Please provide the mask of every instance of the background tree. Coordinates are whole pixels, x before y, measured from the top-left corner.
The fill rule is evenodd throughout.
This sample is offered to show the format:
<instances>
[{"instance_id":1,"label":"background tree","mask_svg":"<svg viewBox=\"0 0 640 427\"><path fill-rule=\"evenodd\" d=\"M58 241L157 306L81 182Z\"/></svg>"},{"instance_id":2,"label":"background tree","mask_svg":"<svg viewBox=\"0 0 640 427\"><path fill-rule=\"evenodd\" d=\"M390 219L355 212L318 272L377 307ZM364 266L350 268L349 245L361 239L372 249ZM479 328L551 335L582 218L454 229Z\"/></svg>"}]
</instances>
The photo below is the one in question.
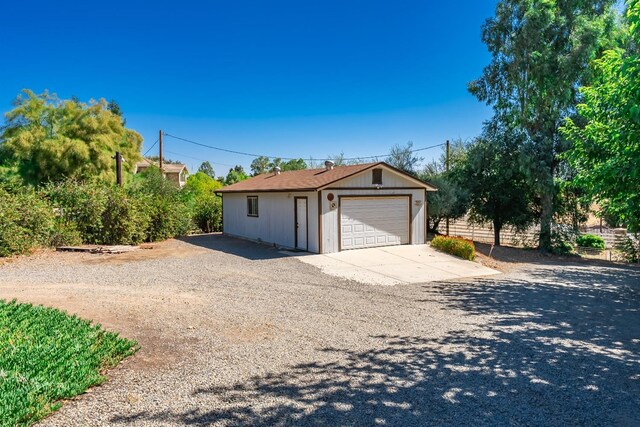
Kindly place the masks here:
<instances>
[{"instance_id":1,"label":"background tree","mask_svg":"<svg viewBox=\"0 0 640 427\"><path fill-rule=\"evenodd\" d=\"M388 164L412 175L417 175L417 165L424 160L423 158L418 156L413 153L413 142L409 141L404 147L396 143L391 149L389 155L385 160Z\"/></svg>"},{"instance_id":2,"label":"background tree","mask_svg":"<svg viewBox=\"0 0 640 427\"><path fill-rule=\"evenodd\" d=\"M640 231L640 50L640 1L630 0L627 4L626 16L629 26L629 42L627 48L617 48L606 51L602 57L594 62L594 78L590 85L582 88L583 102L578 107L578 119L567 119L563 132L574 145L565 155L576 171L575 182L592 194L611 216L626 224L631 231Z\"/></svg>"},{"instance_id":3,"label":"background tree","mask_svg":"<svg viewBox=\"0 0 640 427\"><path fill-rule=\"evenodd\" d=\"M163 164L184 164L180 161L171 159L172 158L163 157ZM157 166L159 163L159 156L155 155L156 156L150 156L144 157L148 160L152 162Z\"/></svg>"},{"instance_id":4,"label":"background tree","mask_svg":"<svg viewBox=\"0 0 640 427\"><path fill-rule=\"evenodd\" d=\"M209 161L204 161L200 166L198 169L198 172L201 172L212 178L215 178L215 173L214 169Z\"/></svg>"},{"instance_id":5,"label":"background tree","mask_svg":"<svg viewBox=\"0 0 640 427\"><path fill-rule=\"evenodd\" d=\"M301 159L293 159L283 163L281 165L282 170L285 171L302 170L307 169L307 165L305 161L304 160L300 158Z\"/></svg>"},{"instance_id":6,"label":"background tree","mask_svg":"<svg viewBox=\"0 0 640 427\"><path fill-rule=\"evenodd\" d=\"M224 185L231 185L244 180L248 178L248 177L241 165L236 165L235 167L230 169L227 175L224 180Z\"/></svg>"},{"instance_id":7,"label":"background tree","mask_svg":"<svg viewBox=\"0 0 640 427\"><path fill-rule=\"evenodd\" d=\"M562 120L573 112L577 101L577 87L588 80L590 73L588 63L596 57L597 53L609 44L615 21L611 6L615 0L502 0L497 4L495 17L487 20L482 29L482 38L492 56L492 62L485 68L481 78L469 84L469 89L478 99L491 105L507 126L515 125L522 128L527 134L530 163L529 176L536 185L537 192L541 200L540 221L541 228L539 245L542 250L551 250L551 226L553 215L555 187L554 179L559 160L557 155L567 148L559 130Z\"/></svg>"},{"instance_id":8,"label":"background tree","mask_svg":"<svg viewBox=\"0 0 640 427\"><path fill-rule=\"evenodd\" d=\"M446 160L445 149L439 158L427 164L418 176L418 178L436 187L439 191L427 193L428 210L427 227L429 232L435 233L440 231L439 226L447 217L452 220L461 218L468 212L468 205L469 193L455 180L456 169L463 164L466 158L466 145L462 140L458 140L451 143L450 156L450 168L448 172L446 170Z\"/></svg>"},{"instance_id":9,"label":"background tree","mask_svg":"<svg viewBox=\"0 0 640 427\"><path fill-rule=\"evenodd\" d=\"M106 101L102 100L85 104L70 100L61 100L47 92L37 95L29 90L24 90L22 95L18 96L14 102L14 108L6 114L6 124L0 137L0 142L3 147L3 162L12 164L26 183L35 185L51 181L59 181L69 177L80 179L96 178L115 181L115 165L112 157L116 151L120 151L127 161L122 165L129 173L139 159L142 137L136 132L124 127L121 118L107 109Z\"/></svg>"},{"instance_id":10,"label":"background tree","mask_svg":"<svg viewBox=\"0 0 640 427\"><path fill-rule=\"evenodd\" d=\"M533 223L536 217L534 187L523 168L522 140L523 136L517 131L502 128L499 123L491 122L486 126L482 136L467 148L465 161L457 164L453 171L455 181L465 190L469 198L469 220L480 223L491 222L494 230L494 244L500 246L500 233L504 226L508 225L522 231Z\"/></svg>"},{"instance_id":11,"label":"background tree","mask_svg":"<svg viewBox=\"0 0 640 427\"><path fill-rule=\"evenodd\" d=\"M113 99L111 99L107 105L107 110L108 110L112 113L120 117L122 121L122 125L126 127L126 120L124 116L123 112L119 104ZM76 100L76 102L80 102L78 101Z\"/></svg>"},{"instance_id":12,"label":"background tree","mask_svg":"<svg viewBox=\"0 0 640 427\"><path fill-rule=\"evenodd\" d=\"M269 165L269 158L265 156L261 156L254 159L251 164L250 167L252 175L255 176L262 174L268 171Z\"/></svg>"}]
</instances>

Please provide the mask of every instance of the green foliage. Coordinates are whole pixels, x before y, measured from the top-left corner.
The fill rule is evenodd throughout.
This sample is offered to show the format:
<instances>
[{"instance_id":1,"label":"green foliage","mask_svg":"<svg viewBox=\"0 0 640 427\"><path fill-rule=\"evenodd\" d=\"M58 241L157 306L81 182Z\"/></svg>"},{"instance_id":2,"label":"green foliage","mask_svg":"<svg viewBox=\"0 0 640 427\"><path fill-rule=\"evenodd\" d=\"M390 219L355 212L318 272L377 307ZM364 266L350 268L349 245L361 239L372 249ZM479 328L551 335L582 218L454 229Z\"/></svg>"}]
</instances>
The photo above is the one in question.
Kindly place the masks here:
<instances>
[{"instance_id":1,"label":"green foliage","mask_svg":"<svg viewBox=\"0 0 640 427\"><path fill-rule=\"evenodd\" d=\"M627 17L629 24L630 45L625 49L619 48L606 51L601 58L593 62L594 78L590 85L581 88L583 101L578 107L579 117L574 120L568 118L562 131L573 144L573 148L565 156L577 171L576 182L583 187L601 203L609 214L617 218L632 231L640 230L640 134L640 53L638 49L640 42L640 26L638 22L640 11L640 0L628 0Z\"/></svg>"},{"instance_id":2,"label":"green foliage","mask_svg":"<svg viewBox=\"0 0 640 427\"><path fill-rule=\"evenodd\" d=\"M140 200L140 205L144 210L148 220L146 231L146 241L152 241L163 240L176 236L189 234L193 226L189 209L179 189L172 183L164 178L158 168L151 167L138 174L128 189L131 195Z\"/></svg>"},{"instance_id":3,"label":"green foliage","mask_svg":"<svg viewBox=\"0 0 640 427\"><path fill-rule=\"evenodd\" d=\"M424 160L423 158L413 154L413 142L410 141L404 146L396 144L391 148L390 153L385 162L394 167L412 175L417 175L417 165Z\"/></svg>"},{"instance_id":4,"label":"green foliage","mask_svg":"<svg viewBox=\"0 0 640 427\"><path fill-rule=\"evenodd\" d=\"M189 177L183 191L192 214L194 224L203 232L207 233L212 232L218 232L222 230L222 202L221 197L215 195L215 191L223 186L220 182L201 172L199 172Z\"/></svg>"},{"instance_id":5,"label":"green foliage","mask_svg":"<svg viewBox=\"0 0 640 427\"><path fill-rule=\"evenodd\" d=\"M230 169L224 181L224 185L231 185L244 180L248 178L248 176L245 172L242 166L236 165L234 168Z\"/></svg>"},{"instance_id":6,"label":"green foliage","mask_svg":"<svg viewBox=\"0 0 640 427\"><path fill-rule=\"evenodd\" d=\"M215 178L215 172L210 162L208 161L204 161L200 166L197 172L201 172L207 175L212 178Z\"/></svg>"},{"instance_id":7,"label":"green foliage","mask_svg":"<svg viewBox=\"0 0 640 427\"><path fill-rule=\"evenodd\" d=\"M120 338L114 333L105 331L99 326L54 309L0 300L0 392L0 419L3 426L31 425L61 406L60 401L83 393L89 387L102 383L106 379L100 372L105 368L114 366L122 359L136 352L138 347L136 342Z\"/></svg>"},{"instance_id":8,"label":"green foliage","mask_svg":"<svg viewBox=\"0 0 640 427\"><path fill-rule=\"evenodd\" d=\"M539 243L542 250L551 249L551 227L554 211L555 179L559 162L557 155L567 149L566 144L558 129L562 120L572 114L577 103L577 92L575 88L588 81L592 74L587 65L603 48L610 46L615 22L612 6L616 0L599 0L587 2L583 0L501 0L496 7L496 15L487 21L482 30L482 39L492 56L492 61L484 70L482 77L469 84L469 90L480 100L494 107L497 119L509 127L516 126L526 132L530 181L535 184L541 205L540 214L541 233Z\"/></svg>"},{"instance_id":9,"label":"green foliage","mask_svg":"<svg viewBox=\"0 0 640 427\"><path fill-rule=\"evenodd\" d=\"M438 235L431 242L431 246L446 253L471 261L475 259L476 252L474 243L470 240L459 237L451 237Z\"/></svg>"},{"instance_id":10,"label":"green foliage","mask_svg":"<svg viewBox=\"0 0 640 427\"><path fill-rule=\"evenodd\" d=\"M482 136L467 148L466 157L456 165L452 172L455 180L469 195L469 216L471 220L480 223L489 222L493 224L495 245L500 245L500 232L504 226L511 226L518 230L524 230L534 222L536 214L534 188L523 168L524 159L521 150L521 136L513 130L505 129L498 123L492 122L486 126Z\"/></svg>"},{"instance_id":11,"label":"green foliage","mask_svg":"<svg viewBox=\"0 0 640 427\"><path fill-rule=\"evenodd\" d=\"M572 255L575 251L572 242L576 240L577 236L576 230L571 226L556 224L553 225L551 237L551 253L558 255Z\"/></svg>"},{"instance_id":12,"label":"green foliage","mask_svg":"<svg viewBox=\"0 0 640 427\"><path fill-rule=\"evenodd\" d=\"M222 231L222 199L217 196L205 196L196 199L193 208L193 220L195 224L201 231L206 233Z\"/></svg>"},{"instance_id":13,"label":"green foliage","mask_svg":"<svg viewBox=\"0 0 640 427\"><path fill-rule=\"evenodd\" d=\"M37 185L52 181L60 181L71 177L79 179L98 178L115 183L115 169L112 157L116 151L120 151L127 160L124 164L125 170L130 172L140 156L142 137L135 131L125 128L121 117L109 110L106 101L102 100L86 104L73 100L61 100L47 92L37 95L28 89L14 101L15 108L6 114L6 124L0 137L3 148L5 165L14 165L26 183Z\"/></svg>"},{"instance_id":14,"label":"green foliage","mask_svg":"<svg viewBox=\"0 0 640 427\"><path fill-rule=\"evenodd\" d=\"M38 247L66 244L77 244L80 240L80 236L73 226L65 223L42 197L32 189L20 189L16 192L10 192L0 187L0 257L4 257L19 254L25 254Z\"/></svg>"},{"instance_id":15,"label":"green foliage","mask_svg":"<svg viewBox=\"0 0 640 427\"><path fill-rule=\"evenodd\" d=\"M256 176L273 170L277 167L280 167L281 171L303 170L308 168L308 166L304 159L292 159L286 162L279 158L275 158L272 160L265 156L261 156L254 159L251 164L251 168L252 176Z\"/></svg>"},{"instance_id":16,"label":"green foliage","mask_svg":"<svg viewBox=\"0 0 640 427\"><path fill-rule=\"evenodd\" d=\"M640 240L637 235L633 238L627 235L621 241L616 244L616 249L621 253L623 258L626 262L635 263L640 263Z\"/></svg>"},{"instance_id":17,"label":"green foliage","mask_svg":"<svg viewBox=\"0 0 640 427\"><path fill-rule=\"evenodd\" d=\"M451 144L449 164L450 162L450 170L446 172L446 157L444 151L440 158L426 165L423 171L418 176L419 179L436 187L438 192L427 192L428 212L428 230L434 232L438 231L440 223L447 218L454 220L462 217L467 213L468 209L469 193L460 185L456 176L458 174L457 169L461 167L466 160L466 145L461 141L457 141Z\"/></svg>"},{"instance_id":18,"label":"green foliage","mask_svg":"<svg viewBox=\"0 0 640 427\"><path fill-rule=\"evenodd\" d=\"M576 242L577 246L587 248L601 249L605 249L606 245L604 240L602 237L592 234L584 234L576 237Z\"/></svg>"},{"instance_id":19,"label":"green foliage","mask_svg":"<svg viewBox=\"0 0 640 427\"><path fill-rule=\"evenodd\" d=\"M222 184L206 173L200 171L195 174L189 176L185 185L182 190L194 197L209 196L214 195L215 191L222 187Z\"/></svg>"}]
</instances>

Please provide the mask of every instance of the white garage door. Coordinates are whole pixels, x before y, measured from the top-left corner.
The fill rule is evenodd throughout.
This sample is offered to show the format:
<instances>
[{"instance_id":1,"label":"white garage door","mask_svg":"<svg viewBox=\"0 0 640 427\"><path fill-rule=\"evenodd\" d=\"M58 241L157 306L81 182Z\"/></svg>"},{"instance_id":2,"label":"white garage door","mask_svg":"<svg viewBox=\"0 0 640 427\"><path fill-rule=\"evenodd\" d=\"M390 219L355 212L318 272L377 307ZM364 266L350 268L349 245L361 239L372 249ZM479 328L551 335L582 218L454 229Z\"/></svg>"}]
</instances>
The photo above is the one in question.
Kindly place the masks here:
<instances>
[{"instance_id":1,"label":"white garage door","mask_svg":"<svg viewBox=\"0 0 640 427\"><path fill-rule=\"evenodd\" d=\"M410 243L409 234L409 198L405 196L398 197L375 197L341 198L340 204L341 250L405 244Z\"/></svg>"}]
</instances>

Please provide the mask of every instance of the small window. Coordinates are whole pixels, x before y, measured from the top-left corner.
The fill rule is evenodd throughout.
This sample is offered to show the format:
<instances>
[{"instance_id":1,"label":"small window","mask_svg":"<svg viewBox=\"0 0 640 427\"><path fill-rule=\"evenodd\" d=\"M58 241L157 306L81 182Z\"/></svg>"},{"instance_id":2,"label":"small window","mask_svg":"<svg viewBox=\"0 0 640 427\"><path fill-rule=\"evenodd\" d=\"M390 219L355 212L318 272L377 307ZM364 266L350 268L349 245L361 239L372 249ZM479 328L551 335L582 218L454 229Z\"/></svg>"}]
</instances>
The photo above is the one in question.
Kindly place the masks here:
<instances>
[{"instance_id":1,"label":"small window","mask_svg":"<svg viewBox=\"0 0 640 427\"><path fill-rule=\"evenodd\" d=\"M254 217L258 217L258 196L248 196L247 199L247 215L250 216Z\"/></svg>"},{"instance_id":2,"label":"small window","mask_svg":"<svg viewBox=\"0 0 640 427\"><path fill-rule=\"evenodd\" d=\"M377 185L382 185L382 169L378 168L377 169L373 169L372 174L372 184Z\"/></svg>"}]
</instances>

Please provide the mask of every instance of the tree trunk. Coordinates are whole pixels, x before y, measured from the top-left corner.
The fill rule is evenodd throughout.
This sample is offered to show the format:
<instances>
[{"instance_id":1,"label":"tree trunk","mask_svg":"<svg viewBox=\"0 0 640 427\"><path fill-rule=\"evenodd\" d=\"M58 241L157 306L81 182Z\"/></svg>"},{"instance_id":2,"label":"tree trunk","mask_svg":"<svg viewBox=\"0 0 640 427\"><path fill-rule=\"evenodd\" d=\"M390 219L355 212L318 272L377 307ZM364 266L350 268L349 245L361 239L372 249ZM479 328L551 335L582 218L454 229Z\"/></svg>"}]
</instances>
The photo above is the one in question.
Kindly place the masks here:
<instances>
[{"instance_id":1,"label":"tree trunk","mask_svg":"<svg viewBox=\"0 0 640 427\"><path fill-rule=\"evenodd\" d=\"M544 252L550 252L552 247L552 232L551 228L553 213L553 189L545 191L541 194L541 209L540 226L539 249Z\"/></svg>"},{"instance_id":2,"label":"tree trunk","mask_svg":"<svg viewBox=\"0 0 640 427\"><path fill-rule=\"evenodd\" d=\"M499 222L494 220L493 224L494 234L494 245L497 246L501 246L500 231L501 233L502 224Z\"/></svg>"}]
</instances>

